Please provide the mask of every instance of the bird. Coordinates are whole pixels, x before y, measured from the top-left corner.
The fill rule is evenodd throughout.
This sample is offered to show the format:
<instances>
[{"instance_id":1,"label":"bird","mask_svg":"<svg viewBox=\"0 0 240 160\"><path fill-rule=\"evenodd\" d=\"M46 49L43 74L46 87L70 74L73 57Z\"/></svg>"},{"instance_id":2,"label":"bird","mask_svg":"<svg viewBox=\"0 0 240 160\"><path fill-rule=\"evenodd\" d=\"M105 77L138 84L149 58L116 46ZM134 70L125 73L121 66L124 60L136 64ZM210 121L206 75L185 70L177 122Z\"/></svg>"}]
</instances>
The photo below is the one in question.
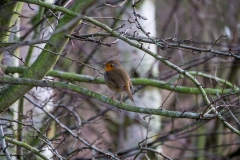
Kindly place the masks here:
<instances>
[{"instance_id":1,"label":"bird","mask_svg":"<svg viewBox=\"0 0 240 160\"><path fill-rule=\"evenodd\" d=\"M120 100L121 104L123 100L123 95L124 91L127 92L128 95L131 100L132 101L134 102L133 96L132 95L134 92L133 86L129 76L127 72L123 69L122 65L116 60L109 60L104 66L105 71L104 76L107 86L112 90L116 92L115 95L112 96L112 100L118 92L121 92L121 98Z\"/></svg>"}]
</instances>

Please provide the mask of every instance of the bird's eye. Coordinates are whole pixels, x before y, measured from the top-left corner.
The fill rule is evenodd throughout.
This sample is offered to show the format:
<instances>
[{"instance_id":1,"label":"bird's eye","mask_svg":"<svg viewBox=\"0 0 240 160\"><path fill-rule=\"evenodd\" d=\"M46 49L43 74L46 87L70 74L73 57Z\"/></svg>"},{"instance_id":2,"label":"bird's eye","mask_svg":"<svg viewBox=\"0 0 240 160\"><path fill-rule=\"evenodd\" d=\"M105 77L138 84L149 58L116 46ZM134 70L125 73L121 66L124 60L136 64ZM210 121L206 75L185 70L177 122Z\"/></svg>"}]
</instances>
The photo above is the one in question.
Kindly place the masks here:
<instances>
[{"instance_id":1,"label":"bird's eye","mask_svg":"<svg viewBox=\"0 0 240 160\"><path fill-rule=\"evenodd\" d=\"M109 65L112 67L113 67L113 64Z\"/></svg>"}]
</instances>

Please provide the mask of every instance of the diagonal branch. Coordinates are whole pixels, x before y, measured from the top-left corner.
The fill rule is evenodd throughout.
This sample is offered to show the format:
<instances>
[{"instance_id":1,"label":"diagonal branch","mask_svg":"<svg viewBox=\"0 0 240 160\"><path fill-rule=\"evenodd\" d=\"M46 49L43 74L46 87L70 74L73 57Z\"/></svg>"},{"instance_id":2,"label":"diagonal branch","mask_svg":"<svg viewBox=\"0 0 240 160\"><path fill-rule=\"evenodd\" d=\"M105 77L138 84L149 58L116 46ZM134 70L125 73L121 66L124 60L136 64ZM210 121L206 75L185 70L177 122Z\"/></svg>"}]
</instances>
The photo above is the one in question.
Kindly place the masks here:
<instances>
[{"instance_id":1,"label":"diagonal branch","mask_svg":"<svg viewBox=\"0 0 240 160\"><path fill-rule=\"evenodd\" d=\"M96 93L85 88L68 83L62 82L58 82L43 80L37 80L18 78L4 77L0 77L0 82L2 82L6 84L10 84L27 85L39 87L50 87L54 88L71 90L71 91L79 93L96 99L107 104L115 106L120 109L133 112L145 114L158 115L174 118L187 118L199 120L202 119L207 120L211 119L215 117L215 115L211 114L207 114L201 115L201 113L186 112L172 111L167 110L163 109L153 109L138 107L138 106L121 103L106 96Z\"/></svg>"}]
</instances>

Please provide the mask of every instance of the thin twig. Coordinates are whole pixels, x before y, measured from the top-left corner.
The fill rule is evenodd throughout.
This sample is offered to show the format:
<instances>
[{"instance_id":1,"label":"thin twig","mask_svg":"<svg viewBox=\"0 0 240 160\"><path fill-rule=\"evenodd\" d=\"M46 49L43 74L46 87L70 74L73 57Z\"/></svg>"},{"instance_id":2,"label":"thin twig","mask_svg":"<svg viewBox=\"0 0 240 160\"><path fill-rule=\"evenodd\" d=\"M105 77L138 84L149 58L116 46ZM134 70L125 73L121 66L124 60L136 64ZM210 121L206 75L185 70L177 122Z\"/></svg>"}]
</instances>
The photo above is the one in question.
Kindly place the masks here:
<instances>
[{"instance_id":1,"label":"thin twig","mask_svg":"<svg viewBox=\"0 0 240 160\"><path fill-rule=\"evenodd\" d=\"M67 131L68 131L68 133L72 135L72 136L80 141L90 148L93 149L102 154L112 158L112 159L119 160L121 160L115 156L113 155L115 154L110 153L106 153L98 148L92 145L85 140L81 138L77 135L71 130L57 119L50 113L41 106L33 101L29 98L25 96L23 97L26 98L30 103L34 104L34 106L38 107L40 109L47 115L55 121L59 126Z\"/></svg>"}]
</instances>

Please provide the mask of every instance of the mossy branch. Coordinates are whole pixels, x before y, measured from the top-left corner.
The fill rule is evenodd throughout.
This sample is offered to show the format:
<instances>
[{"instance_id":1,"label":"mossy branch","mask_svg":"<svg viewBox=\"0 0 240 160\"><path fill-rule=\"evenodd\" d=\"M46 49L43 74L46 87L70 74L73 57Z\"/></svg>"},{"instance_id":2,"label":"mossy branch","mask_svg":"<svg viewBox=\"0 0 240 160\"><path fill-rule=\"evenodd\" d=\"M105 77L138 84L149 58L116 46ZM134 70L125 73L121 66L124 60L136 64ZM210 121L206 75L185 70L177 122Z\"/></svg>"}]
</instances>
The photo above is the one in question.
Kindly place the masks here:
<instances>
[{"instance_id":1,"label":"mossy branch","mask_svg":"<svg viewBox=\"0 0 240 160\"><path fill-rule=\"evenodd\" d=\"M32 152L38 156L45 160L48 160L48 158L44 155L37 149L23 142L18 141L12 138L5 136L5 140L9 143L16 144L14 145L20 146L26 149L30 152Z\"/></svg>"},{"instance_id":2,"label":"mossy branch","mask_svg":"<svg viewBox=\"0 0 240 160\"><path fill-rule=\"evenodd\" d=\"M198 88L193 87L177 86L168 82L161 81L152 79L140 78L133 78L132 81L133 85L138 85L151 86L176 92L188 94L201 94ZM69 81L73 80L81 82L91 83L98 84L105 84L105 80L103 78L90 76L88 75L84 75L66 72L60 71L52 70L46 75L49 76L69 80ZM217 81L222 84L227 84L225 85L231 88L226 87L222 89L220 88L204 88L204 89L208 94L215 95L220 93L223 94L228 94L237 92L239 89L238 87L231 84L231 83L217 77L209 75L199 72L191 72L191 74L195 74L213 79ZM4 68L6 74L13 73L24 73L29 68L25 67L11 67L9 66Z\"/></svg>"},{"instance_id":3,"label":"mossy branch","mask_svg":"<svg viewBox=\"0 0 240 160\"><path fill-rule=\"evenodd\" d=\"M6 7L0 9L0 23L1 29L0 40L1 46L2 48L2 43L7 43L10 35L10 32L19 15L16 13L19 13L21 11L23 4L22 2L16 2L6 1L2 3L6 3ZM4 52L0 51L0 61L2 61L3 53Z\"/></svg>"},{"instance_id":4,"label":"mossy branch","mask_svg":"<svg viewBox=\"0 0 240 160\"><path fill-rule=\"evenodd\" d=\"M54 88L71 90L71 91L79 93L96 99L107 104L115 106L120 109L122 109L128 111L146 114L159 115L174 118L187 118L199 120L200 119L211 119L215 117L214 114L206 114L202 115L199 113L186 112L172 111L167 110L163 109L153 109L138 107L137 106L123 103L121 103L118 101L112 99L104 95L99 94L82 87L72 84L64 82L58 82L43 80L36 80L21 78L4 77L0 77L0 81L1 83L10 84L23 85L41 87L50 87Z\"/></svg>"},{"instance_id":5,"label":"mossy branch","mask_svg":"<svg viewBox=\"0 0 240 160\"><path fill-rule=\"evenodd\" d=\"M230 129L233 133L240 135L240 132L229 123L220 115L210 114L204 113L206 114L187 112L171 111L163 109L154 109L138 107L138 106L121 103L106 96L96 93L85 88L68 83L61 82L57 82L42 80L37 80L18 78L4 77L0 77L0 82L7 84L27 85L39 87L49 87L61 89L67 89L72 91L78 93L94 98L98 100L107 104L115 106L120 109L133 112L145 114L158 115L174 118L186 118L200 120L206 120L211 119L217 117L221 122L225 124L226 127Z\"/></svg>"}]
</instances>

